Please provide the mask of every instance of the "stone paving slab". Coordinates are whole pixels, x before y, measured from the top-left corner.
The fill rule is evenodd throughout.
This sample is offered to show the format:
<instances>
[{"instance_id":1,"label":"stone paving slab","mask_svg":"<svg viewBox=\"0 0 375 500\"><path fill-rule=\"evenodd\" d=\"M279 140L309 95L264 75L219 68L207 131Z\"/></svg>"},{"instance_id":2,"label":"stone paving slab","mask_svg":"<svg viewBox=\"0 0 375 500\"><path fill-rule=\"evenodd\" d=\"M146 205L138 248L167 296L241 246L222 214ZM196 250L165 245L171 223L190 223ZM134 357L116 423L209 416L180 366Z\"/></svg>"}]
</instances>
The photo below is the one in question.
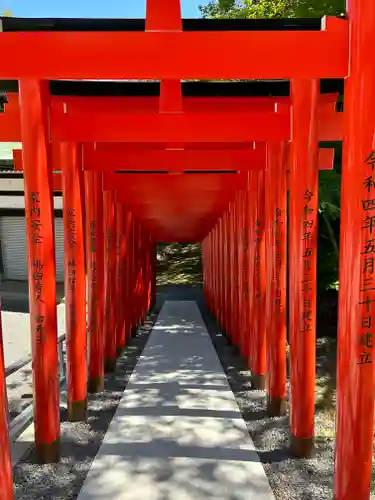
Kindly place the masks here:
<instances>
[{"instance_id":1,"label":"stone paving slab","mask_svg":"<svg viewBox=\"0 0 375 500\"><path fill-rule=\"evenodd\" d=\"M166 302L153 329L149 340L133 373L103 442L87 476L77 500L138 500L142 498L149 500L273 500L274 497L263 469L198 309L194 302Z\"/></svg>"}]
</instances>

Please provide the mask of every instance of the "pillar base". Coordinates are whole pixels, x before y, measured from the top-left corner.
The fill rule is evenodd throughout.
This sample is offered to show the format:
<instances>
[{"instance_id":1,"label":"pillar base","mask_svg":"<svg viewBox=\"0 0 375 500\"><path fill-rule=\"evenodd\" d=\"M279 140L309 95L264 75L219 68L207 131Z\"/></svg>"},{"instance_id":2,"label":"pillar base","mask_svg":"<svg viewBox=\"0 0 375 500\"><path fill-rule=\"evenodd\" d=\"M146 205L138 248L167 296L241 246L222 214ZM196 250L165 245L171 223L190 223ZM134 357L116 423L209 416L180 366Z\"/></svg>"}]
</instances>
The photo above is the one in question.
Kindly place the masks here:
<instances>
[{"instance_id":1,"label":"pillar base","mask_svg":"<svg viewBox=\"0 0 375 500\"><path fill-rule=\"evenodd\" d=\"M103 392L104 388L104 377L100 376L96 377L89 378L88 383L88 392L91 393L98 393Z\"/></svg>"},{"instance_id":2,"label":"pillar base","mask_svg":"<svg viewBox=\"0 0 375 500\"><path fill-rule=\"evenodd\" d=\"M87 400L82 400L84 401L68 401L68 418L70 422L85 422L87 419Z\"/></svg>"},{"instance_id":3,"label":"pillar base","mask_svg":"<svg viewBox=\"0 0 375 500\"><path fill-rule=\"evenodd\" d=\"M303 438L299 437L291 436L290 443L290 450L293 456L299 458L309 458L313 455L314 451L314 437L308 438Z\"/></svg>"},{"instance_id":4,"label":"pillar base","mask_svg":"<svg viewBox=\"0 0 375 500\"><path fill-rule=\"evenodd\" d=\"M35 443L35 448L37 460L39 464L45 464L60 463L60 438L52 443L39 444Z\"/></svg>"},{"instance_id":5,"label":"pillar base","mask_svg":"<svg viewBox=\"0 0 375 500\"><path fill-rule=\"evenodd\" d=\"M282 398L268 397L267 404L267 413L270 417L274 417L283 416L286 414L286 402L285 398Z\"/></svg>"},{"instance_id":6,"label":"pillar base","mask_svg":"<svg viewBox=\"0 0 375 500\"><path fill-rule=\"evenodd\" d=\"M267 375L265 374L253 374L252 373L251 378L252 389L257 390L266 390L267 382Z\"/></svg>"},{"instance_id":7,"label":"pillar base","mask_svg":"<svg viewBox=\"0 0 375 500\"><path fill-rule=\"evenodd\" d=\"M114 372L116 368L117 358L107 358L104 363L104 367L105 373L112 373Z\"/></svg>"}]
</instances>

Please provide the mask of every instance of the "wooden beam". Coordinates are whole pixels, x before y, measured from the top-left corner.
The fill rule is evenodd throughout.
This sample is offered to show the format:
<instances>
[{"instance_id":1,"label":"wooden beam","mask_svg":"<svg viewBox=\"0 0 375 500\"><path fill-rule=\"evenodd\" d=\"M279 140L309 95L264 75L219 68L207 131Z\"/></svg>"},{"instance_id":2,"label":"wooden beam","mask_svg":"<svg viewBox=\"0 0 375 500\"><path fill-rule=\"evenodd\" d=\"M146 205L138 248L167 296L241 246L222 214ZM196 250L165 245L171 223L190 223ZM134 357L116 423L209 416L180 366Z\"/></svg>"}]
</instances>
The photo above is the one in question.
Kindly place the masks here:
<instances>
[{"instance_id":1,"label":"wooden beam","mask_svg":"<svg viewBox=\"0 0 375 500\"><path fill-rule=\"evenodd\" d=\"M0 52L4 55L0 69L0 78L5 79L35 78L48 80L59 79L277 79L302 78L342 78L348 75L348 21L341 19L327 18L324 31L251 31L201 32L0 32Z\"/></svg>"}]
</instances>

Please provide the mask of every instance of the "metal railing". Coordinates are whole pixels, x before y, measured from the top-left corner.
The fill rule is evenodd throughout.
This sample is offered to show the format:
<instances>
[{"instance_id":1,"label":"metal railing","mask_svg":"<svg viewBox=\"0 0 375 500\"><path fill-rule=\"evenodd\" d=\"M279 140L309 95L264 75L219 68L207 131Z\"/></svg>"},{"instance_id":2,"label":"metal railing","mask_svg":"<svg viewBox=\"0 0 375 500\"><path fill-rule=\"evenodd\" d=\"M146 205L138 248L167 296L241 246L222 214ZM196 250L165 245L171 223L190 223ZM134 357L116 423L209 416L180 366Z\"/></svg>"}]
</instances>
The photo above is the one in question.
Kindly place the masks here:
<instances>
[{"instance_id":1,"label":"metal railing","mask_svg":"<svg viewBox=\"0 0 375 500\"><path fill-rule=\"evenodd\" d=\"M16 417L9 421L9 431L10 441L13 443L33 420L33 404L31 403L25 407ZM64 344L66 340L66 335L64 334L58 337L58 349L59 371L60 388L62 389L66 381L66 366L64 354ZM30 355L14 362L5 369L5 374L6 378L20 370L32 362L32 356Z\"/></svg>"}]
</instances>

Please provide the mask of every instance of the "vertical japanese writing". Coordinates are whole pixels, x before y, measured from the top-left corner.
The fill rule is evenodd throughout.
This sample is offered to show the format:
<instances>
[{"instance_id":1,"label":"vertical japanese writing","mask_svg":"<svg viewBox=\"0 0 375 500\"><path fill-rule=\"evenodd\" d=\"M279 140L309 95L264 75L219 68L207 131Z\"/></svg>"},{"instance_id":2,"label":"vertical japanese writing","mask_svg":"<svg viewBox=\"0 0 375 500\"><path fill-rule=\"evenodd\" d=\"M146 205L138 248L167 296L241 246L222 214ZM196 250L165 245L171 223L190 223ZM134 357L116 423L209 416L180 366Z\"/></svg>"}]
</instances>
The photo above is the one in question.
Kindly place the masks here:
<instances>
[{"instance_id":1,"label":"vertical japanese writing","mask_svg":"<svg viewBox=\"0 0 375 500\"><path fill-rule=\"evenodd\" d=\"M70 208L68 211L68 215L67 234L69 250L70 252L74 252L77 244L76 225L76 213L74 208ZM76 275L77 271L76 262L72 255L68 262L68 267L67 271L68 275L68 287L69 291L74 291L76 283ZM69 306L70 316L71 320L74 320L76 312L74 305L74 301L69 301L70 305Z\"/></svg>"},{"instance_id":2,"label":"vertical japanese writing","mask_svg":"<svg viewBox=\"0 0 375 500\"><path fill-rule=\"evenodd\" d=\"M311 202L314 194L308 189L304 192L304 217L302 221L302 240L304 244L303 263L303 278L302 282L303 300L303 307L301 321L301 331L305 333L309 333L312 331L313 313L312 309L313 299L312 279L313 265L313 259L315 250L313 246L314 214L314 210L311 206Z\"/></svg>"},{"instance_id":3,"label":"vertical japanese writing","mask_svg":"<svg viewBox=\"0 0 375 500\"><path fill-rule=\"evenodd\" d=\"M31 221L32 244L37 245L42 243L43 237L41 233L42 229L41 218L40 220L41 215L40 202L39 196L40 196L39 192L31 192L31 211L30 209Z\"/></svg>"},{"instance_id":4,"label":"vertical japanese writing","mask_svg":"<svg viewBox=\"0 0 375 500\"><path fill-rule=\"evenodd\" d=\"M45 317L41 315L37 315L35 319L36 340L37 343L42 343L44 340L45 334L44 336L45 321Z\"/></svg>"},{"instance_id":5,"label":"vertical japanese writing","mask_svg":"<svg viewBox=\"0 0 375 500\"><path fill-rule=\"evenodd\" d=\"M111 267L111 248L113 236L110 228L107 228L106 233L106 245L105 249L106 253L106 277L107 285L105 301L105 318L109 318L111 314L111 303L112 299L111 294L111 279L112 277L110 269Z\"/></svg>"},{"instance_id":6,"label":"vertical japanese writing","mask_svg":"<svg viewBox=\"0 0 375 500\"><path fill-rule=\"evenodd\" d=\"M75 287L76 283L76 273L77 271L76 262L73 258L68 261L68 290L73 291Z\"/></svg>"},{"instance_id":7,"label":"vertical japanese writing","mask_svg":"<svg viewBox=\"0 0 375 500\"><path fill-rule=\"evenodd\" d=\"M357 360L357 364L372 364L372 358L373 341L372 324L373 320L372 313L372 303L375 301L371 292L375 290L374 277L375 263L374 265L375 245L375 197L375 180L373 176L375 165L375 153L373 150L365 160L366 167L369 167L363 182L363 196L362 203L363 221L362 230L365 234L363 247L361 253L362 279L360 291L361 295L360 300L362 307L361 325L359 339L359 355Z\"/></svg>"},{"instance_id":8,"label":"vertical japanese writing","mask_svg":"<svg viewBox=\"0 0 375 500\"><path fill-rule=\"evenodd\" d=\"M97 317L96 313L97 297L96 291L97 281L97 264L96 260L97 242L97 222L94 220L90 222L90 240L92 256L91 257L91 306L92 310L91 319L91 325L92 331L95 331L97 327Z\"/></svg>"},{"instance_id":9,"label":"vertical japanese writing","mask_svg":"<svg viewBox=\"0 0 375 500\"><path fill-rule=\"evenodd\" d=\"M76 216L75 209L69 209L68 212L68 243L70 248L76 247Z\"/></svg>"},{"instance_id":10,"label":"vertical japanese writing","mask_svg":"<svg viewBox=\"0 0 375 500\"><path fill-rule=\"evenodd\" d=\"M283 214L283 210L279 208L276 208L275 218L274 223L274 230L275 252L275 274L274 278L276 286L275 293L275 308L281 309L283 305L281 301L282 296L281 287L282 257L282 241L284 229L284 223L282 219Z\"/></svg>"},{"instance_id":11,"label":"vertical japanese writing","mask_svg":"<svg viewBox=\"0 0 375 500\"><path fill-rule=\"evenodd\" d=\"M255 223L255 233L256 237L255 242L255 249L256 247L255 254L255 304L257 307L260 305L261 295L261 240L262 233L261 222L258 218Z\"/></svg>"},{"instance_id":12,"label":"vertical japanese writing","mask_svg":"<svg viewBox=\"0 0 375 500\"><path fill-rule=\"evenodd\" d=\"M43 241L41 217L40 198L40 193L34 190L31 194L31 206L30 210L31 226L31 241L32 245L39 246ZM41 304L44 302L43 297L43 288L44 266L43 260L40 258L32 261L32 277L34 285L35 295L36 301ZM45 320L44 316L37 314L34 319L35 323L36 342L39 344L43 342L45 338L44 334Z\"/></svg>"},{"instance_id":13,"label":"vertical japanese writing","mask_svg":"<svg viewBox=\"0 0 375 500\"><path fill-rule=\"evenodd\" d=\"M97 233L97 225L96 221L91 221L90 224L90 235L91 251L94 253L96 253L96 249Z\"/></svg>"},{"instance_id":14,"label":"vertical japanese writing","mask_svg":"<svg viewBox=\"0 0 375 500\"><path fill-rule=\"evenodd\" d=\"M36 300L41 303L43 303L43 284L44 268L44 264L40 261L42 260L34 260L32 264L33 268L33 279L35 288Z\"/></svg>"},{"instance_id":15,"label":"vertical japanese writing","mask_svg":"<svg viewBox=\"0 0 375 500\"><path fill-rule=\"evenodd\" d=\"M121 253L122 235L119 231L117 234L116 243L116 282L119 283L121 279Z\"/></svg>"},{"instance_id":16,"label":"vertical japanese writing","mask_svg":"<svg viewBox=\"0 0 375 500\"><path fill-rule=\"evenodd\" d=\"M245 226L242 231L242 236L243 258L243 278L242 276L243 284L243 294L246 299L249 297L249 244L248 231L245 222Z\"/></svg>"}]
</instances>

